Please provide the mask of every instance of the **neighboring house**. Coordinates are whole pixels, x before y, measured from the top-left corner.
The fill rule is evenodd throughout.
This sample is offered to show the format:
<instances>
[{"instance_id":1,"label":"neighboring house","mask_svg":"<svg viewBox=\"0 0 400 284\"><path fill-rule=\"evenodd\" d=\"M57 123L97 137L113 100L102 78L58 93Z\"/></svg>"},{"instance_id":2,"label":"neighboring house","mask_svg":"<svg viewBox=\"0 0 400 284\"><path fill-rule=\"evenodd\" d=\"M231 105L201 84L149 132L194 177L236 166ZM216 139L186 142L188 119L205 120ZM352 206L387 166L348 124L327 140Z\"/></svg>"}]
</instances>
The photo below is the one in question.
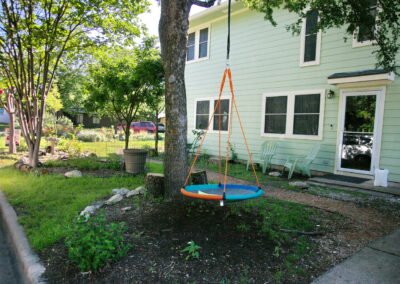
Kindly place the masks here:
<instances>
[{"instance_id":1,"label":"neighboring house","mask_svg":"<svg viewBox=\"0 0 400 284\"><path fill-rule=\"evenodd\" d=\"M3 109L0 109L0 123L9 123L10 121L8 113Z\"/></svg>"},{"instance_id":2,"label":"neighboring house","mask_svg":"<svg viewBox=\"0 0 400 284\"><path fill-rule=\"evenodd\" d=\"M376 167L390 170L389 180L400 182L400 79L385 71L375 69L376 60L371 40L361 33L353 38L346 34L344 29L330 29L326 33L316 32L313 28L318 19L318 13L310 13L299 36L294 36L286 30L286 26L296 21L296 15L283 10L274 11L274 16L279 26L274 27L264 19L264 15L245 8L241 2L234 2L232 9L230 66L233 74L235 97L251 150L257 154L263 141L278 141L278 152L271 161L276 165L282 165L288 155L305 155L317 142L322 146L311 167L315 171L361 176L372 176ZM218 93L220 81L225 67L227 27L227 9L226 2L191 16L187 49L186 81L188 104L188 134L194 129L205 129L211 116ZM233 115L232 143L240 159L248 159L236 115ZM218 123L212 123L203 149L210 154L217 154ZM227 136L230 103L227 85L221 107L223 136L225 140ZM377 7L371 7L372 12Z\"/></svg>"},{"instance_id":3,"label":"neighboring house","mask_svg":"<svg viewBox=\"0 0 400 284\"><path fill-rule=\"evenodd\" d=\"M80 110L74 109L75 114L73 115L63 112L63 116L64 115L70 118L74 124L75 125L83 124L85 128L94 128L109 127L113 126L115 127L119 124L115 122L110 118L104 115L102 118L86 113L84 110L78 109Z\"/></svg>"}]
</instances>

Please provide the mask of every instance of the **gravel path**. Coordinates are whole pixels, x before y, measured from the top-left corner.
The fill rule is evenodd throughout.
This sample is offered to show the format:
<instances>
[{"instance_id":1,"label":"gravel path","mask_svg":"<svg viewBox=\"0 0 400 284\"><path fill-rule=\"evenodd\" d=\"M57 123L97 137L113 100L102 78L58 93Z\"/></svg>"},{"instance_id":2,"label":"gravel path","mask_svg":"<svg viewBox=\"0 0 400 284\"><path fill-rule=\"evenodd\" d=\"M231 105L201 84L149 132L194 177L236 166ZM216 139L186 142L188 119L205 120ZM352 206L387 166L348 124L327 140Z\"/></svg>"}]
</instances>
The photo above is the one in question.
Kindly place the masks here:
<instances>
[{"instance_id":1,"label":"gravel path","mask_svg":"<svg viewBox=\"0 0 400 284\"><path fill-rule=\"evenodd\" d=\"M291 191L267 185L261 185L265 192L264 196L302 204L315 207L342 215L349 218L355 222L359 230L350 232L343 238L347 239L358 238L362 237L367 242L378 238L395 229L400 225L400 221L390 216L390 217L372 208L368 208L360 207L351 202L336 200L331 198L318 196L306 193ZM251 185L255 185L254 183L232 177L228 177L228 183ZM210 181L214 181L218 180L218 173L211 171L207 171L208 178Z\"/></svg>"}]
</instances>

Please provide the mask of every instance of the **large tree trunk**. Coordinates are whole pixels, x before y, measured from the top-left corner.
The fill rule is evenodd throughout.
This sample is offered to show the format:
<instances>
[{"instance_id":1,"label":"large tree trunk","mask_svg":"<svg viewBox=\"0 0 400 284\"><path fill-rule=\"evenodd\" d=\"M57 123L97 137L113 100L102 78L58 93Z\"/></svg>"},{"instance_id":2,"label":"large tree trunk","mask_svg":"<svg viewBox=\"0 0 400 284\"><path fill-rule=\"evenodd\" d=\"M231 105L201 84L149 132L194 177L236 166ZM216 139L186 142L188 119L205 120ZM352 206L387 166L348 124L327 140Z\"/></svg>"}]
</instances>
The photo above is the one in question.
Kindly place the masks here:
<instances>
[{"instance_id":1,"label":"large tree trunk","mask_svg":"<svg viewBox=\"0 0 400 284\"><path fill-rule=\"evenodd\" d=\"M161 0L161 16L159 24L159 31L161 47L161 54L163 61L165 76L165 100L166 122L165 145L164 170L165 180L165 197L169 199L180 197L179 189L183 186L188 171L187 166L186 146L187 142L187 120L186 99L184 75L186 60L186 47L188 26L189 24L188 20L191 4L191 0Z\"/></svg>"},{"instance_id":2,"label":"large tree trunk","mask_svg":"<svg viewBox=\"0 0 400 284\"><path fill-rule=\"evenodd\" d=\"M14 134L15 136L15 114L14 112L10 112L9 114L10 122L10 134L9 149L9 153L11 154L15 154L16 152L16 148L15 139Z\"/></svg>"},{"instance_id":3,"label":"large tree trunk","mask_svg":"<svg viewBox=\"0 0 400 284\"><path fill-rule=\"evenodd\" d=\"M158 114L159 116L158 108L155 113L156 124L155 125L156 127L155 132L156 130L155 135L155 146L154 144L155 155L158 156L158 144L159 136L158 125L159 127L158 118Z\"/></svg>"}]
</instances>

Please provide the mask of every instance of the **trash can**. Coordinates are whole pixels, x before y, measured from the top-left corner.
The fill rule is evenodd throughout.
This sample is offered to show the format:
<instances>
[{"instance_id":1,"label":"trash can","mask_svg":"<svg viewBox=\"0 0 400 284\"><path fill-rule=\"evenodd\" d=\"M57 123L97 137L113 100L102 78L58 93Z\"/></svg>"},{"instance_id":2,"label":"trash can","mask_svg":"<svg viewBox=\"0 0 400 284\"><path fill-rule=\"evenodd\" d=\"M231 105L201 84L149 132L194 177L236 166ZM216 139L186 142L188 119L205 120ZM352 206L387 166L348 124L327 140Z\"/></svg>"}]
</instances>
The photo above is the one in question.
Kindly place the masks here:
<instances>
[{"instance_id":1,"label":"trash can","mask_svg":"<svg viewBox=\"0 0 400 284\"><path fill-rule=\"evenodd\" d=\"M386 169L375 169L375 173L374 186L388 187L388 177L389 171Z\"/></svg>"}]
</instances>

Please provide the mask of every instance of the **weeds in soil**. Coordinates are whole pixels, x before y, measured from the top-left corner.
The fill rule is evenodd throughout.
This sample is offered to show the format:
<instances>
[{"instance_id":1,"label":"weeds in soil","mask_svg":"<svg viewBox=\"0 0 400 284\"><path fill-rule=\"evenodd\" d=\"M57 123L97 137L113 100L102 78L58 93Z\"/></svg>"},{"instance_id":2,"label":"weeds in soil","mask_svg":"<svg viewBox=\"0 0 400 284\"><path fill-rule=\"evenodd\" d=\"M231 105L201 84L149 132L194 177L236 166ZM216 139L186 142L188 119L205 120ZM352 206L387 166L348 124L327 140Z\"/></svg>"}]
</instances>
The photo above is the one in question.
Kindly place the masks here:
<instances>
[{"instance_id":1,"label":"weeds in soil","mask_svg":"<svg viewBox=\"0 0 400 284\"><path fill-rule=\"evenodd\" d=\"M65 161L60 160L54 161L47 161L45 164L46 167L72 167L81 170L96 170L103 169L120 170L122 163L121 159L118 155L114 154L110 154L106 160L95 158L81 158L69 159Z\"/></svg>"},{"instance_id":2,"label":"weeds in soil","mask_svg":"<svg viewBox=\"0 0 400 284\"><path fill-rule=\"evenodd\" d=\"M76 264L81 271L87 271L96 270L102 267L108 262L113 261L125 256L132 244L125 244L123 235L127 228L124 223L107 223L104 213L87 219L82 216L77 219L70 228L68 235L65 242L68 251L68 255L72 262Z\"/></svg>"},{"instance_id":3,"label":"weeds in soil","mask_svg":"<svg viewBox=\"0 0 400 284\"><path fill-rule=\"evenodd\" d=\"M188 242L188 246L183 249L182 252L186 252L187 254L185 258L187 260L194 258L198 259L200 256L199 250L202 248L196 244L193 240L192 240Z\"/></svg>"}]
</instances>

